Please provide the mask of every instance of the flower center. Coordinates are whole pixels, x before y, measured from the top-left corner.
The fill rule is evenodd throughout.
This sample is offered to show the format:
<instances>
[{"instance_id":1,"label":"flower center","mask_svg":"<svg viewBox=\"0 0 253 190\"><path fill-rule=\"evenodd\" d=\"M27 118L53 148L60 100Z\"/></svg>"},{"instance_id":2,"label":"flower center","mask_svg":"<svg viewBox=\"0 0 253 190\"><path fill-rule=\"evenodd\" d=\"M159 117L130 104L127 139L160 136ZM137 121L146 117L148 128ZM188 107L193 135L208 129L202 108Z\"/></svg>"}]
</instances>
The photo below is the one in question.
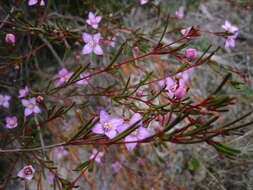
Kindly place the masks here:
<instances>
[{"instance_id":1,"label":"flower center","mask_svg":"<svg viewBox=\"0 0 253 190\"><path fill-rule=\"evenodd\" d=\"M111 129L112 125L109 123L105 123L104 126L105 131L109 131Z\"/></svg>"},{"instance_id":2,"label":"flower center","mask_svg":"<svg viewBox=\"0 0 253 190\"><path fill-rule=\"evenodd\" d=\"M137 136L138 132L137 129L135 130L131 133L131 135L136 136Z\"/></svg>"},{"instance_id":3,"label":"flower center","mask_svg":"<svg viewBox=\"0 0 253 190\"><path fill-rule=\"evenodd\" d=\"M34 105L33 104L29 104L28 107L29 109L33 109L34 107Z\"/></svg>"},{"instance_id":4,"label":"flower center","mask_svg":"<svg viewBox=\"0 0 253 190\"><path fill-rule=\"evenodd\" d=\"M174 85L169 89L173 92L175 92L177 90L178 86L176 83L175 85Z\"/></svg>"},{"instance_id":5,"label":"flower center","mask_svg":"<svg viewBox=\"0 0 253 190\"><path fill-rule=\"evenodd\" d=\"M91 23L92 25L97 24L97 22L95 18L93 19L91 19Z\"/></svg>"},{"instance_id":6,"label":"flower center","mask_svg":"<svg viewBox=\"0 0 253 190\"><path fill-rule=\"evenodd\" d=\"M17 123L13 120L12 120L8 123L11 125L15 125Z\"/></svg>"},{"instance_id":7,"label":"flower center","mask_svg":"<svg viewBox=\"0 0 253 190\"><path fill-rule=\"evenodd\" d=\"M89 46L93 48L96 46L96 42L92 40L88 42Z\"/></svg>"},{"instance_id":8,"label":"flower center","mask_svg":"<svg viewBox=\"0 0 253 190\"><path fill-rule=\"evenodd\" d=\"M31 168L27 167L29 168L25 168L24 170L24 174L27 175L31 175L33 173Z\"/></svg>"}]
</instances>

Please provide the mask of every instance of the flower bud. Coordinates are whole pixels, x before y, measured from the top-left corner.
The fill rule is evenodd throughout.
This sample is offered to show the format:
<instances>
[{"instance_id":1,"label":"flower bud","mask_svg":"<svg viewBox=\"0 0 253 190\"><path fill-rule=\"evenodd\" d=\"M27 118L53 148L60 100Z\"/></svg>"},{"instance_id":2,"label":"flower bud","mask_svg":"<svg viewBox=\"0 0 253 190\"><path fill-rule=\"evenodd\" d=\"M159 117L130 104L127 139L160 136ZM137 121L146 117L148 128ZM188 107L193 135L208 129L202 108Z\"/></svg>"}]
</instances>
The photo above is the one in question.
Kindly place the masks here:
<instances>
[{"instance_id":1,"label":"flower bud","mask_svg":"<svg viewBox=\"0 0 253 190\"><path fill-rule=\"evenodd\" d=\"M197 50L194 48L188 48L185 52L185 56L190 59L192 59L196 58L197 54Z\"/></svg>"},{"instance_id":2,"label":"flower bud","mask_svg":"<svg viewBox=\"0 0 253 190\"><path fill-rule=\"evenodd\" d=\"M7 43L11 44L15 44L15 35L10 33L6 35L5 40Z\"/></svg>"}]
</instances>

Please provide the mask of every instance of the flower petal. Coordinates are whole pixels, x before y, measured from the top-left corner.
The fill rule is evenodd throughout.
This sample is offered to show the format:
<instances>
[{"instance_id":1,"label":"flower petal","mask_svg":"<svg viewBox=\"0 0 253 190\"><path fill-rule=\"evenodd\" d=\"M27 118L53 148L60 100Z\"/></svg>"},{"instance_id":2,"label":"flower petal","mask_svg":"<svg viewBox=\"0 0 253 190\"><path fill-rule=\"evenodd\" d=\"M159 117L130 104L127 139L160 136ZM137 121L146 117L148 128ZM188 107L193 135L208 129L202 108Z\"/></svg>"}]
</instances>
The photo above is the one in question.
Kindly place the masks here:
<instances>
[{"instance_id":1,"label":"flower petal","mask_svg":"<svg viewBox=\"0 0 253 190\"><path fill-rule=\"evenodd\" d=\"M102 110L100 112L100 122L102 125L108 121L110 116L109 115L106 111Z\"/></svg>"},{"instance_id":2,"label":"flower petal","mask_svg":"<svg viewBox=\"0 0 253 190\"><path fill-rule=\"evenodd\" d=\"M104 134L104 130L102 125L99 123L97 124L92 128L92 132L98 134Z\"/></svg>"},{"instance_id":3,"label":"flower petal","mask_svg":"<svg viewBox=\"0 0 253 190\"><path fill-rule=\"evenodd\" d=\"M86 42L87 43L93 40L92 37L93 36L87 33L83 33L82 36L82 37L85 43Z\"/></svg>"},{"instance_id":4,"label":"flower petal","mask_svg":"<svg viewBox=\"0 0 253 190\"><path fill-rule=\"evenodd\" d=\"M138 121L142 119L142 118L141 114L137 113L135 113L132 117L129 123L131 125L132 125Z\"/></svg>"},{"instance_id":5,"label":"flower petal","mask_svg":"<svg viewBox=\"0 0 253 190\"><path fill-rule=\"evenodd\" d=\"M24 111L25 116L28 116L32 114L33 113L31 109L27 108L25 108L25 113Z\"/></svg>"},{"instance_id":6,"label":"flower petal","mask_svg":"<svg viewBox=\"0 0 253 190\"><path fill-rule=\"evenodd\" d=\"M105 132L105 135L109 138L111 139L115 137L117 134L116 130L110 129L112 130L110 130L107 132Z\"/></svg>"},{"instance_id":7,"label":"flower petal","mask_svg":"<svg viewBox=\"0 0 253 190\"><path fill-rule=\"evenodd\" d=\"M92 48L88 45L90 44L86 44L83 48L82 51L83 56L84 55L89 54L92 52Z\"/></svg>"},{"instance_id":8,"label":"flower petal","mask_svg":"<svg viewBox=\"0 0 253 190\"><path fill-rule=\"evenodd\" d=\"M112 126L113 127L116 129L116 128L124 123L124 120L120 118L114 118L109 121L109 122Z\"/></svg>"},{"instance_id":9,"label":"flower petal","mask_svg":"<svg viewBox=\"0 0 253 190\"><path fill-rule=\"evenodd\" d=\"M137 144L136 142L134 143L127 143L125 144L128 151L132 151L135 147ZM133 136L129 135L125 138L125 142L138 141L136 140L139 140L135 137L131 137Z\"/></svg>"},{"instance_id":10,"label":"flower petal","mask_svg":"<svg viewBox=\"0 0 253 190\"><path fill-rule=\"evenodd\" d=\"M95 54L99 55L103 55L103 51L100 45L97 44L94 48L94 50L93 50Z\"/></svg>"}]
</instances>

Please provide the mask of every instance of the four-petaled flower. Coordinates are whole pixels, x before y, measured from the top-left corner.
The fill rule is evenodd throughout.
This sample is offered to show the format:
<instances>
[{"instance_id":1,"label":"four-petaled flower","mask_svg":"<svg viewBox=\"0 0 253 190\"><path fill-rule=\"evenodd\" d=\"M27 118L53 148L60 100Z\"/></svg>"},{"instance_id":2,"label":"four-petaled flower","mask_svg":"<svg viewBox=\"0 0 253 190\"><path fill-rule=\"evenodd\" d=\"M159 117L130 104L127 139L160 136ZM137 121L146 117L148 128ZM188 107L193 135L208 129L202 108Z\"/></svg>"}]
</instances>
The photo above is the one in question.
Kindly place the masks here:
<instances>
[{"instance_id":1,"label":"four-petaled flower","mask_svg":"<svg viewBox=\"0 0 253 190\"><path fill-rule=\"evenodd\" d=\"M65 82L67 82L70 78L72 76L73 72L70 72L65 68L61 69L54 77L55 82L55 86L58 87Z\"/></svg>"},{"instance_id":2,"label":"four-petaled flower","mask_svg":"<svg viewBox=\"0 0 253 190\"><path fill-rule=\"evenodd\" d=\"M136 125L139 125L138 128L127 136L126 136L124 140L126 143L126 147L128 150L129 151L133 150L137 144L137 142L135 142L129 143L132 141L137 141L142 140L150 136L151 136L151 132L147 129L143 127L141 121L140 123ZM142 117L139 113L135 113L130 120L130 121L118 127L118 132L120 133L124 131L130 127L134 124L142 119Z\"/></svg>"},{"instance_id":3,"label":"four-petaled flower","mask_svg":"<svg viewBox=\"0 0 253 190\"><path fill-rule=\"evenodd\" d=\"M56 148L52 151L56 154L56 158L59 159L63 158L64 157L70 153L66 150L65 150L63 146L61 146Z\"/></svg>"},{"instance_id":4,"label":"four-petaled flower","mask_svg":"<svg viewBox=\"0 0 253 190\"><path fill-rule=\"evenodd\" d=\"M41 112L40 108L38 107L36 102L36 98L32 98L28 100L24 99L21 100L23 106L25 106L25 113L24 111L25 116L28 116L32 114L33 113L35 113L36 114Z\"/></svg>"},{"instance_id":5,"label":"four-petaled flower","mask_svg":"<svg viewBox=\"0 0 253 190\"><path fill-rule=\"evenodd\" d=\"M102 110L101 112L100 110L100 122L95 125L92 129L93 133L99 134L103 134L107 136L107 137L111 139L115 137L117 133L117 128L123 124L124 120L120 118L111 118L108 114L108 113Z\"/></svg>"},{"instance_id":6,"label":"four-petaled flower","mask_svg":"<svg viewBox=\"0 0 253 190\"><path fill-rule=\"evenodd\" d=\"M91 156L88 158L91 160L96 159L94 160L98 163L101 163L101 159L104 155L104 152L98 152L97 149L93 149L92 152Z\"/></svg>"},{"instance_id":7,"label":"four-petaled flower","mask_svg":"<svg viewBox=\"0 0 253 190\"><path fill-rule=\"evenodd\" d=\"M18 172L17 176L24 179L30 180L32 179L35 172L35 169L31 166L33 165L27 165Z\"/></svg>"},{"instance_id":8,"label":"four-petaled flower","mask_svg":"<svg viewBox=\"0 0 253 190\"><path fill-rule=\"evenodd\" d=\"M222 25L222 28L231 33L234 33L238 31L239 29L239 28L233 25L228 21L226 19L225 24Z\"/></svg>"},{"instance_id":9,"label":"four-petaled flower","mask_svg":"<svg viewBox=\"0 0 253 190\"><path fill-rule=\"evenodd\" d=\"M1 95L0 93L0 105L6 108L9 108L9 101L11 97L7 95Z\"/></svg>"},{"instance_id":10,"label":"four-petaled flower","mask_svg":"<svg viewBox=\"0 0 253 190\"><path fill-rule=\"evenodd\" d=\"M88 20L87 18L86 23L90 25L94 28L97 29L98 27L98 23L101 21L102 17L103 16L96 16L91 12L89 12L88 16Z\"/></svg>"},{"instance_id":11,"label":"four-petaled flower","mask_svg":"<svg viewBox=\"0 0 253 190\"><path fill-rule=\"evenodd\" d=\"M6 122L6 128L16 128L18 124L17 123L17 119L14 115L13 117L7 117L5 118Z\"/></svg>"},{"instance_id":12,"label":"four-petaled flower","mask_svg":"<svg viewBox=\"0 0 253 190\"><path fill-rule=\"evenodd\" d=\"M19 90L19 94L18 98L22 98L28 96L29 92L29 90L27 86L23 89L21 89Z\"/></svg>"},{"instance_id":13,"label":"four-petaled flower","mask_svg":"<svg viewBox=\"0 0 253 190\"><path fill-rule=\"evenodd\" d=\"M82 36L83 39L86 44L85 45L82 50L82 54L84 55L87 54L91 54L89 53L93 52L98 55L102 55L103 53L103 51L100 45L99 46L100 37L101 39L101 34L99 33L92 35L93 34L83 33Z\"/></svg>"},{"instance_id":14,"label":"four-petaled flower","mask_svg":"<svg viewBox=\"0 0 253 190\"><path fill-rule=\"evenodd\" d=\"M10 33L8 34L6 34L5 39L6 43L15 44L15 35Z\"/></svg>"},{"instance_id":15,"label":"four-petaled flower","mask_svg":"<svg viewBox=\"0 0 253 190\"><path fill-rule=\"evenodd\" d=\"M40 6L45 6L45 4L44 0L29 0L28 3L29 6L32 6L39 3Z\"/></svg>"},{"instance_id":16,"label":"four-petaled flower","mask_svg":"<svg viewBox=\"0 0 253 190\"><path fill-rule=\"evenodd\" d=\"M89 77L86 77L90 75L91 74L87 72L85 73L80 74L79 78L82 79L80 78L85 78L85 79L77 81L76 84L81 85L87 85L89 81Z\"/></svg>"}]
</instances>

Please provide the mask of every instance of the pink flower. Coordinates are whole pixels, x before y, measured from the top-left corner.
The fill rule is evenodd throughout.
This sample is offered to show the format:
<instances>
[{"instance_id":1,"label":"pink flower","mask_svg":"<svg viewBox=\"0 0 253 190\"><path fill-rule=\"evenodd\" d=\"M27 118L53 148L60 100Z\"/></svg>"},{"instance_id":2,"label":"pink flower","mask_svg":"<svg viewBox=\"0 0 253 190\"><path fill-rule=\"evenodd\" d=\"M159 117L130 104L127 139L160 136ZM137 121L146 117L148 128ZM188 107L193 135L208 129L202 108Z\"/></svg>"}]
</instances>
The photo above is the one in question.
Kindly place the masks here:
<instances>
[{"instance_id":1,"label":"pink flower","mask_svg":"<svg viewBox=\"0 0 253 190\"><path fill-rule=\"evenodd\" d=\"M234 33L238 31L239 29L239 28L233 25L228 21L226 20L224 25L222 25L222 28L229 32Z\"/></svg>"},{"instance_id":2,"label":"pink flower","mask_svg":"<svg viewBox=\"0 0 253 190\"><path fill-rule=\"evenodd\" d=\"M150 136L151 136L151 134L149 130L143 127L142 128L142 123L140 123L138 128L130 134L127 136L126 136L124 141L127 142L136 141L144 139ZM117 130L118 130L119 134L120 133L126 130L135 123L141 120L142 118L142 117L139 113L135 113L132 117L129 122L124 124L124 125L119 126ZM132 142L134 143L127 143L125 144L128 151L132 151L135 147L137 144L137 142Z\"/></svg>"},{"instance_id":3,"label":"pink flower","mask_svg":"<svg viewBox=\"0 0 253 190\"><path fill-rule=\"evenodd\" d=\"M16 128L18 124L17 123L17 119L14 115L13 117L7 117L5 118L6 122L6 128Z\"/></svg>"},{"instance_id":4,"label":"pink flower","mask_svg":"<svg viewBox=\"0 0 253 190\"><path fill-rule=\"evenodd\" d=\"M31 166L33 165L27 165L18 172L17 176L24 179L30 180L32 179L35 172L35 169Z\"/></svg>"},{"instance_id":5,"label":"pink flower","mask_svg":"<svg viewBox=\"0 0 253 190\"><path fill-rule=\"evenodd\" d=\"M102 17L103 16L96 16L91 12L89 12L88 16L88 20L87 18L86 23L90 25L94 28L97 29L98 27L98 23L101 21Z\"/></svg>"},{"instance_id":6,"label":"pink flower","mask_svg":"<svg viewBox=\"0 0 253 190\"><path fill-rule=\"evenodd\" d=\"M69 154L69 152L65 150L63 146L61 146L56 148L52 151L56 154L56 157L58 160L64 157Z\"/></svg>"},{"instance_id":7,"label":"pink flower","mask_svg":"<svg viewBox=\"0 0 253 190\"><path fill-rule=\"evenodd\" d=\"M101 159L104 155L104 152L98 152L97 149L93 149L92 152L91 156L88 158L91 160L95 158L95 160L97 163L101 163Z\"/></svg>"},{"instance_id":8,"label":"pink flower","mask_svg":"<svg viewBox=\"0 0 253 190\"><path fill-rule=\"evenodd\" d=\"M8 34L6 34L5 39L6 42L11 44L15 44L15 35L10 33Z\"/></svg>"},{"instance_id":9,"label":"pink flower","mask_svg":"<svg viewBox=\"0 0 253 190\"><path fill-rule=\"evenodd\" d=\"M162 87L166 85L165 91L166 90L167 90L169 94L173 95L174 96L178 99L180 99L186 94L186 90L184 86L185 86L185 81L181 79L179 79L175 81L170 77L167 77L167 78L161 81L160 80L158 84Z\"/></svg>"},{"instance_id":10,"label":"pink flower","mask_svg":"<svg viewBox=\"0 0 253 190\"><path fill-rule=\"evenodd\" d=\"M196 58L197 54L197 50L194 48L189 48L187 49L186 49L185 53L185 57L189 58L187 59L192 59Z\"/></svg>"},{"instance_id":11,"label":"pink flower","mask_svg":"<svg viewBox=\"0 0 253 190\"><path fill-rule=\"evenodd\" d=\"M9 100L12 98L10 96L6 95L1 95L0 93L0 106L2 106L6 108L9 108Z\"/></svg>"},{"instance_id":12,"label":"pink flower","mask_svg":"<svg viewBox=\"0 0 253 190\"><path fill-rule=\"evenodd\" d=\"M86 44L83 48L82 50L82 54L84 55L87 54L91 54L89 53L93 52L98 55L102 55L103 53L103 51L100 45L99 46L100 37L101 39L101 34L99 33L92 35L87 33L83 33L82 36L83 39Z\"/></svg>"},{"instance_id":13,"label":"pink flower","mask_svg":"<svg viewBox=\"0 0 253 190\"><path fill-rule=\"evenodd\" d=\"M111 165L111 166L116 174L122 167L123 167L121 163L117 161L112 164Z\"/></svg>"},{"instance_id":14,"label":"pink flower","mask_svg":"<svg viewBox=\"0 0 253 190\"><path fill-rule=\"evenodd\" d=\"M54 77L55 81L55 86L58 87L65 82L67 82L70 78L72 76L73 72L69 72L66 68L61 69Z\"/></svg>"},{"instance_id":15,"label":"pink flower","mask_svg":"<svg viewBox=\"0 0 253 190\"><path fill-rule=\"evenodd\" d=\"M140 4L142 5L148 3L149 0L140 0Z\"/></svg>"},{"instance_id":16,"label":"pink flower","mask_svg":"<svg viewBox=\"0 0 253 190\"><path fill-rule=\"evenodd\" d=\"M181 19L184 17L184 7L181 7L175 12L176 18Z\"/></svg>"},{"instance_id":17,"label":"pink flower","mask_svg":"<svg viewBox=\"0 0 253 190\"><path fill-rule=\"evenodd\" d=\"M235 47L235 39L237 38L238 34L239 33L234 33L236 34L227 37L225 44L225 48L234 47Z\"/></svg>"},{"instance_id":18,"label":"pink flower","mask_svg":"<svg viewBox=\"0 0 253 190\"><path fill-rule=\"evenodd\" d=\"M44 0L28 0L28 5L31 6L32 6L39 3L40 6L45 6L45 4Z\"/></svg>"},{"instance_id":19,"label":"pink flower","mask_svg":"<svg viewBox=\"0 0 253 190\"><path fill-rule=\"evenodd\" d=\"M24 111L25 116L28 116L32 114L32 113L36 114L41 112L40 108L38 107L36 102L36 98L32 98L28 100L24 99L21 100L22 104L25 108L25 113Z\"/></svg>"},{"instance_id":20,"label":"pink flower","mask_svg":"<svg viewBox=\"0 0 253 190\"><path fill-rule=\"evenodd\" d=\"M27 86L23 89L21 89L19 90L19 94L18 98L22 98L28 96L29 92L29 90Z\"/></svg>"},{"instance_id":21,"label":"pink flower","mask_svg":"<svg viewBox=\"0 0 253 190\"><path fill-rule=\"evenodd\" d=\"M117 128L123 124L124 120L120 118L111 118L108 114L108 113L102 110L100 112L100 122L95 125L92 129L93 133L99 134L103 134L107 136L107 137L111 139L115 137L117 133Z\"/></svg>"},{"instance_id":22,"label":"pink flower","mask_svg":"<svg viewBox=\"0 0 253 190\"><path fill-rule=\"evenodd\" d=\"M87 85L89 81L89 77L86 76L88 76L91 74L87 72L85 73L80 74L80 78L85 78L86 79L81 80L76 82L76 84L81 85ZM86 78L84 77L87 77L88 78Z\"/></svg>"}]
</instances>

